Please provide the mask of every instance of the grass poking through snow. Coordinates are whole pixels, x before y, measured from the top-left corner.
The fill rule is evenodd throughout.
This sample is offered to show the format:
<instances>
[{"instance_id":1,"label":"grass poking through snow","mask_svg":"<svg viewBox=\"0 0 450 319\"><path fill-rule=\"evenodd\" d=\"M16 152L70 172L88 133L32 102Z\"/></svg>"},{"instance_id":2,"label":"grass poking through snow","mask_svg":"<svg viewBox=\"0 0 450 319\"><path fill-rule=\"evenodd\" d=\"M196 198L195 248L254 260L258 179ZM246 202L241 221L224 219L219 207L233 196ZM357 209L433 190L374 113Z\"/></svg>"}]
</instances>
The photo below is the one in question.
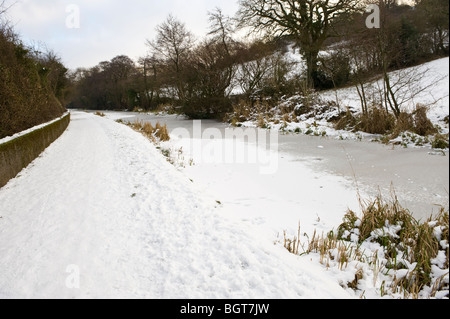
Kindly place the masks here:
<instances>
[{"instance_id":1,"label":"grass poking through snow","mask_svg":"<svg viewBox=\"0 0 450 319\"><path fill-rule=\"evenodd\" d=\"M176 167L184 167L188 164L190 166L194 165L192 158L187 163L182 148L178 149L174 149L169 145L163 143L170 141L170 135L166 124L162 125L158 121L154 127L150 122L146 122L141 120L137 120L133 122L129 122L127 123L122 120L117 120L118 123L128 125L136 131L141 133L154 143L156 147L167 160L170 163Z\"/></svg>"},{"instance_id":2,"label":"grass poking through snow","mask_svg":"<svg viewBox=\"0 0 450 319\"><path fill-rule=\"evenodd\" d=\"M345 280L341 282L341 286L359 291L363 294L368 281L372 282L374 287L381 297L390 296L396 298L448 298L449 294L449 212L442 209L438 215L430 218L422 223L414 219L410 212L402 207L395 196L388 202L383 199L380 194L376 199L364 201L360 199L361 209L361 216L352 211L348 211L338 229L325 234L314 233L311 237L306 236L306 242L302 242L300 226L296 237L291 239L284 235L284 245L287 250L297 255L316 255L321 263L328 268L336 268L352 275Z\"/></svg>"},{"instance_id":3,"label":"grass poking through snow","mask_svg":"<svg viewBox=\"0 0 450 319\"><path fill-rule=\"evenodd\" d=\"M149 122L139 121L141 120L136 120L135 122L131 123L129 123L129 127L130 126L137 131L142 133L142 134L150 139L155 143L159 141L161 142L165 142L170 140L170 136L168 132L167 125L162 125L158 122L157 122L155 127Z\"/></svg>"}]
</instances>

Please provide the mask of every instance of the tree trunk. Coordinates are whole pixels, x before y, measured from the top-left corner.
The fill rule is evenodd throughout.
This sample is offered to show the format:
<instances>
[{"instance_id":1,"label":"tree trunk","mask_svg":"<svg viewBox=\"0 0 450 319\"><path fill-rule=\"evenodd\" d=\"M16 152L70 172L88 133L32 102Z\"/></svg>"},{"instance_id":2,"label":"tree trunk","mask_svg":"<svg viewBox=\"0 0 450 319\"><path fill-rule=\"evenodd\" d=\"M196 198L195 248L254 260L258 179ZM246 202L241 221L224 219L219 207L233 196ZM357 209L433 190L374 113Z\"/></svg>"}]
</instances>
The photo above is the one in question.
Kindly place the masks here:
<instances>
[{"instance_id":1,"label":"tree trunk","mask_svg":"<svg viewBox=\"0 0 450 319\"><path fill-rule=\"evenodd\" d=\"M304 50L304 56L306 60L307 70L307 81L308 87L314 89L318 84L318 59L319 51L307 50L302 49Z\"/></svg>"}]
</instances>

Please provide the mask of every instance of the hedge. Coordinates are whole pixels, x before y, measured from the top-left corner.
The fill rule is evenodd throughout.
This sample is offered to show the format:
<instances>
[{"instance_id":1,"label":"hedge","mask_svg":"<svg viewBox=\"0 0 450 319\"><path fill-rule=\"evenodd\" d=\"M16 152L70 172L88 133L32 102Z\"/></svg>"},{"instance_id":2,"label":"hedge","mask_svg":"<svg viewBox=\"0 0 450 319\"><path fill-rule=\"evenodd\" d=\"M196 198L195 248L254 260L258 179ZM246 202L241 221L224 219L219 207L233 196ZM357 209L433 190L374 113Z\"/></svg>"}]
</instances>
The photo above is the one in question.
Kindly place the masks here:
<instances>
[{"instance_id":1,"label":"hedge","mask_svg":"<svg viewBox=\"0 0 450 319\"><path fill-rule=\"evenodd\" d=\"M0 144L0 188L6 185L9 180L17 176L21 170L28 166L35 159L66 130L70 122L70 114L67 114L59 120L41 128L16 138L3 144Z\"/></svg>"}]
</instances>

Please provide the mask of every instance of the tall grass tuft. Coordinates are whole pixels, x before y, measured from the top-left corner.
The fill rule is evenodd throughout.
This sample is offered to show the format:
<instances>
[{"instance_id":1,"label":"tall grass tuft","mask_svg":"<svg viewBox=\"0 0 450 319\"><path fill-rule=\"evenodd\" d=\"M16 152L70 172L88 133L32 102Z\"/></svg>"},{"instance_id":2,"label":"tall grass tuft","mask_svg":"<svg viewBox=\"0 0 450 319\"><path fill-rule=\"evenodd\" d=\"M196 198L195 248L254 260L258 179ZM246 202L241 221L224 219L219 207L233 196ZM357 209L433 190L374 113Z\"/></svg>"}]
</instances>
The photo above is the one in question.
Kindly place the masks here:
<instances>
[{"instance_id":1,"label":"tall grass tuft","mask_svg":"<svg viewBox=\"0 0 450 319\"><path fill-rule=\"evenodd\" d=\"M285 246L289 251L298 255L309 254L319 254L321 263L329 267L331 260L341 270L345 270L353 261L359 264L367 264L372 270L375 284L379 276L389 276L390 281L383 280L383 284L378 288L382 296L390 294L397 297L410 298L421 298L448 297L449 285L449 212L442 208L437 216L433 216L421 223L414 218L409 211L401 206L395 194L388 203L380 195L374 199L365 201L360 198L361 213L359 217L354 211L349 210L337 230L319 236L315 232L306 245L299 242L300 234L292 240L284 239ZM348 288L357 289L358 281L365 276L361 268L356 271L355 280L347 284ZM299 247L304 248L301 253Z\"/></svg>"},{"instance_id":2,"label":"tall grass tuft","mask_svg":"<svg viewBox=\"0 0 450 319\"><path fill-rule=\"evenodd\" d=\"M166 124L162 125L158 122L156 123L155 127L149 122L145 122L141 120L137 120L134 122L129 124L133 129L141 133L148 138L154 143L156 144L159 142L165 142L170 140L170 136L168 132L167 126Z\"/></svg>"}]
</instances>

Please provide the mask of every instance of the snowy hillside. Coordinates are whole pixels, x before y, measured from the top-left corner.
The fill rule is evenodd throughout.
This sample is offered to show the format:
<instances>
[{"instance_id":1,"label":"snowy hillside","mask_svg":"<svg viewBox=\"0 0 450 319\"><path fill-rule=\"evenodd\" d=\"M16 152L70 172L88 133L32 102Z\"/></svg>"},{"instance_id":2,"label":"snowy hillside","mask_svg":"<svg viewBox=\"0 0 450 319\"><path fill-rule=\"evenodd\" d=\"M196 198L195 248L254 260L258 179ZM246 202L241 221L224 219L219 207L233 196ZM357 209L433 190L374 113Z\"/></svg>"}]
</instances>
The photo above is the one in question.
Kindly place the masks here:
<instances>
[{"instance_id":1,"label":"snowy hillside","mask_svg":"<svg viewBox=\"0 0 450 319\"><path fill-rule=\"evenodd\" d=\"M247 127L257 127L262 125L266 128L287 132L319 136L326 136L338 139L350 139L359 140L365 138L378 140L381 136L360 132L351 132L347 130L338 130L330 120L349 108L354 112L361 113L361 101L356 88L352 86L335 90L319 91L311 99L317 104L311 112L297 116L290 114L286 121L286 115L280 111L287 105L298 109L304 107L302 103L303 96L284 97L278 106L269 111L269 115L255 112L246 121L235 121L235 125ZM449 130L448 118L449 114L449 58L442 58L419 66L396 71L390 73L391 80L398 97L402 111L413 112L418 105L425 106L427 110L427 114L433 125L439 127L440 134L448 134ZM381 80L365 83L368 103L376 105L380 104L380 90L383 90L383 85ZM298 75L303 64L300 57L291 50L286 53L285 58L294 63L293 73ZM415 147L417 143L413 143L407 138L404 142L400 136L400 142L406 146ZM429 147L431 143L422 143ZM264 123L260 123L263 116ZM416 135L416 139L422 138Z\"/></svg>"},{"instance_id":2,"label":"snowy hillside","mask_svg":"<svg viewBox=\"0 0 450 319\"><path fill-rule=\"evenodd\" d=\"M394 83L403 77L411 76L418 83L412 83L403 87L399 88L399 95L406 101L403 106L405 110L410 112L414 110L417 104L421 104L429 107L428 116L434 123L438 123L449 115L449 58L447 57L426 63L419 66L393 72L390 75ZM327 100L336 101L336 93L339 104L343 107L351 107L357 110L361 110L361 102L355 87L343 89L339 89L336 91L331 90L320 94L321 97ZM383 86L382 81L375 81L367 84L368 89L375 95L377 90Z\"/></svg>"}]
</instances>

